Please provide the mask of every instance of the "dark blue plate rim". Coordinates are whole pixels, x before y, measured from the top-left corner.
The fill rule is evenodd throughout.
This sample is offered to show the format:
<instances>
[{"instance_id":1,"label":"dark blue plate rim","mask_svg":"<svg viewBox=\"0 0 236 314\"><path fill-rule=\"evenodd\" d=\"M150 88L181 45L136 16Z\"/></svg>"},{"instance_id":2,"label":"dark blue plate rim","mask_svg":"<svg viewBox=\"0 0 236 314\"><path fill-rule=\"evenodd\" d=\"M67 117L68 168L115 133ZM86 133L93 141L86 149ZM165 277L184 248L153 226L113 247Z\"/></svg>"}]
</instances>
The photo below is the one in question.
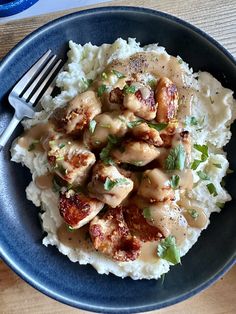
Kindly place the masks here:
<instances>
[{"instance_id":1,"label":"dark blue plate rim","mask_svg":"<svg viewBox=\"0 0 236 314\"><path fill-rule=\"evenodd\" d=\"M19 13L27 9L40 0L15 0L4 4L0 4L0 17L5 17Z\"/></svg>"},{"instance_id":2,"label":"dark blue plate rim","mask_svg":"<svg viewBox=\"0 0 236 314\"><path fill-rule=\"evenodd\" d=\"M166 307L183 301L191 297L210 286L227 272L236 262L236 250L232 255L228 262L211 277L201 284L197 286L188 292L168 300L160 304L155 304L157 303L142 306L128 307L120 307L92 306L86 303L81 303L77 300L63 297L63 295L48 289L37 282L34 278L30 277L15 264L14 261L3 252L3 248L0 247L0 256L7 265L24 280L36 289L48 296L62 303L85 310L101 313L131 313L149 311ZM37 36L41 32L47 31L52 27L61 23L65 20L72 20L78 16L83 15L116 12L120 11L121 13L127 11L141 13L143 12L148 14L162 17L178 23L190 29L199 35L200 35L218 49L231 60L234 66L236 66L236 60L225 48L214 39L204 32L191 24L169 14L147 8L127 6L112 6L110 7L102 7L89 9L76 12L69 14L54 20L42 26L27 36L12 49L2 60L0 64L0 71L5 64L7 64L8 60L12 59L17 52L31 39Z\"/></svg>"}]
</instances>

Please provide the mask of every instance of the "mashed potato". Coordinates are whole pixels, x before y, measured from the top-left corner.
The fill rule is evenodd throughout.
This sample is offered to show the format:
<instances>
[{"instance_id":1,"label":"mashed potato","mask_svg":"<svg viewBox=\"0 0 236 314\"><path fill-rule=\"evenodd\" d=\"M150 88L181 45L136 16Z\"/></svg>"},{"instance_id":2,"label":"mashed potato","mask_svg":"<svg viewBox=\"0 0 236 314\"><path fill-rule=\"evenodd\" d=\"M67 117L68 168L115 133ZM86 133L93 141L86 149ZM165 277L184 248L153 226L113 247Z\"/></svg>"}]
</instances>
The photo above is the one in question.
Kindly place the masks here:
<instances>
[{"instance_id":1,"label":"mashed potato","mask_svg":"<svg viewBox=\"0 0 236 314\"><path fill-rule=\"evenodd\" d=\"M228 164L225 153L222 148L229 140L231 136L229 128L236 115L236 105L232 95L232 91L223 87L212 75L206 72L193 73L189 66L181 58L177 57L181 66L182 79L194 90L194 97L192 101L192 112L185 126L191 132L192 144L208 145L209 156L205 161L200 163L197 169L207 172L217 192L209 191L208 185L209 181L201 180L195 171L193 171L194 187L189 193L189 198L197 202L205 211L208 218L212 212L219 212L221 205L231 199L229 194L221 185L222 178L226 175ZM64 223L58 211L58 194L53 192L51 188L41 190L35 183L35 178L48 172L48 164L46 154L42 152L30 151L22 147L15 141L11 147L12 161L21 163L30 169L33 179L26 190L27 198L37 206L42 206L43 212L41 216L43 229L48 233L43 240L44 246L55 245L62 254L67 255L72 262L78 262L82 264L90 264L101 274L112 273L121 277L129 276L134 279L156 279L169 270L171 263L163 259L158 259L149 261L140 259L130 262L117 262L94 250L91 242L83 238L79 247L73 247L59 240L57 229ZM54 98L45 97L42 102L43 110L35 115L33 119L23 120L25 130L42 121L46 121L55 108L63 106L78 94L84 91L88 86L89 79L95 79L98 74L102 73L105 67L115 59L124 59L135 53L145 51L155 51L158 57L169 56L163 47L154 44L143 47L133 39L129 38L128 41L118 39L112 44L104 44L98 47L89 43L82 46L70 41L69 43L68 62L64 71L59 74L56 85L61 88L61 93ZM197 240L201 232L201 229L189 227L187 237L180 247L180 255L184 256ZM192 148L191 156L192 160L201 159L201 153L196 149Z\"/></svg>"}]
</instances>

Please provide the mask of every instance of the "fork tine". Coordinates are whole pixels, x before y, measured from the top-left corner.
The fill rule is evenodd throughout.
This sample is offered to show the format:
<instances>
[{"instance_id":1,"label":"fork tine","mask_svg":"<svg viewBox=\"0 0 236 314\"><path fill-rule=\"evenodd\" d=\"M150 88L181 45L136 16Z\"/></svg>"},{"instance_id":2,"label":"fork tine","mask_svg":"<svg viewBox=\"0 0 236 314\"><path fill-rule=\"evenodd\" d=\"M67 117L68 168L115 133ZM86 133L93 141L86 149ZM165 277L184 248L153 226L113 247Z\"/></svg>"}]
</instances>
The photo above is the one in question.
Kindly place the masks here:
<instances>
[{"instance_id":1,"label":"fork tine","mask_svg":"<svg viewBox=\"0 0 236 314\"><path fill-rule=\"evenodd\" d=\"M22 96L21 98L25 100L26 101L30 96L37 85L43 77L44 75L53 63L56 58L56 55L54 55L49 61L38 75L33 81L31 85L30 85Z\"/></svg>"},{"instance_id":2,"label":"fork tine","mask_svg":"<svg viewBox=\"0 0 236 314\"><path fill-rule=\"evenodd\" d=\"M58 72L58 69L62 61L60 58L48 74L41 84L37 89L30 99L29 102L33 105L35 104L38 98L45 87L55 72Z\"/></svg>"},{"instance_id":3,"label":"fork tine","mask_svg":"<svg viewBox=\"0 0 236 314\"><path fill-rule=\"evenodd\" d=\"M47 59L51 52L51 50L48 50L33 66L29 69L19 81L14 87L12 90L12 92L14 92L20 95L29 82L39 69L44 63Z\"/></svg>"}]
</instances>

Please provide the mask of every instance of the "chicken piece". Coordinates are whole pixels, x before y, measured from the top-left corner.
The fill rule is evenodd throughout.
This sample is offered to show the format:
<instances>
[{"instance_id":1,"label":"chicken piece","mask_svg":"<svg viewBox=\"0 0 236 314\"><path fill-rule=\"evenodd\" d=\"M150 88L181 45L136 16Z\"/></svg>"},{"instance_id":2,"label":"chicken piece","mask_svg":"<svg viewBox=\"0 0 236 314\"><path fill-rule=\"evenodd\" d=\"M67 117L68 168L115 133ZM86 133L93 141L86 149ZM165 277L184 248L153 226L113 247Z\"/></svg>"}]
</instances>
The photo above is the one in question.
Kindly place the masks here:
<instances>
[{"instance_id":1,"label":"chicken piece","mask_svg":"<svg viewBox=\"0 0 236 314\"><path fill-rule=\"evenodd\" d=\"M72 190L67 191L69 192L64 193L60 193L59 202L59 210L60 214L66 223L73 229L77 229L83 226L93 219L100 211L104 205L103 203L93 198L90 198L80 193L76 193Z\"/></svg>"},{"instance_id":2,"label":"chicken piece","mask_svg":"<svg viewBox=\"0 0 236 314\"><path fill-rule=\"evenodd\" d=\"M119 207L114 209L109 209L100 219L97 215L90 223L89 232L95 249L102 253L107 255L117 261L124 262L132 261L138 258L140 254L141 243L136 237L131 235L123 217L122 208Z\"/></svg>"},{"instance_id":3,"label":"chicken piece","mask_svg":"<svg viewBox=\"0 0 236 314\"><path fill-rule=\"evenodd\" d=\"M123 112L121 111L116 111L103 113L95 117L96 124L95 128L92 133L91 130L86 130L84 134L84 142L88 147L95 148L101 148L107 143L109 135L113 135L119 137L124 136L128 130L128 125L127 127L128 122L135 120L136 118L132 112L127 110Z\"/></svg>"},{"instance_id":4,"label":"chicken piece","mask_svg":"<svg viewBox=\"0 0 236 314\"><path fill-rule=\"evenodd\" d=\"M47 145L44 141L44 147L48 147L47 154L49 163L53 172L57 174L62 179L75 186L83 184L86 180L89 172L96 160L95 155L84 147L83 143L78 143L63 137L59 139L55 137L47 141Z\"/></svg>"},{"instance_id":5,"label":"chicken piece","mask_svg":"<svg viewBox=\"0 0 236 314\"><path fill-rule=\"evenodd\" d=\"M144 166L152 161L158 157L160 153L159 149L152 145L150 145L144 142L138 141L127 141L123 143L122 142L122 147L120 148L115 149L111 151L111 156L118 162L127 163L132 164L138 166Z\"/></svg>"},{"instance_id":6,"label":"chicken piece","mask_svg":"<svg viewBox=\"0 0 236 314\"><path fill-rule=\"evenodd\" d=\"M155 92L155 97L158 105L157 110L156 120L159 122L164 122L166 123L170 121L175 118L177 113L178 107L178 101L179 97L177 88L175 84L170 80L166 77L162 77L158 82Z\"/></svg>"},{"instance_id":7,"label":"chicken piece","mask_svg":"<svg viewBox=\"0 0 236 314\"><path fill-rule=\"evenodd\" d=\"M101 112L101 103L99 99L94 91L89 90L77 95L66 107L56 109L52 115L51 119L55 124L58 131L61 131L71 135L75 135L80 134L82 130L86 127L93 118Z\"/></svg>"},{"instance_id":8,"label":"chicken piece","mask_svg":"<svg viewBox=\"0 0 236 314\"><path fill-rule=\"evenodd\" d=\"M147 123L142 123L132 128L132 133L134 136L134 137L138 139L146 142L149 144L156 146L162 146L163 142L158 131L156 129L152 128L149 127Z\"/></svg>"},{"instance_id":9,"label":"chicken piece","mask_svg":"<svg viewBox=\"0 0 236 314\"><path fill-rule=\"evenodd\" d=\"M154 169L150 170L146 170L143 174L142 180L140 186L139 185L138 195L139 195L147 199L151 202L161 202L167 200L173 200L175 195L173 190L170 186L170 183L169 178L165 173L158 169Z\"/></svg>"},{"instance_id":10,"label":"chicken piece","mask_svg":"<svg viewBox=\"0 0 236 314\"><path fill-rule=\"evenodd\" d=\"M150 87L149 86L141 85L139 82L138 90L134 93L126 93L124 97L123 103L123 107L128 109L133 112L136 115L147 120L152 120L156 117L156 113L157 107L154 97L154 93ZM135 85L133 84L132 83L131 87Z\"/></svg>"},{"instance_id":11,"label":"chicken piece","mask_svg":"<svg viewBox=\"0 0 236 314\"><path fill-rule=\"evenodd\" d=\"M123 214L128 227L132 235L134 235L142 241L144 242L149 241L156 241L162 238L163 236L160 230L156 227L151 225L145 217L145 210L149 209L147 208L148 205L141 208L132 202L126 206L123 207Z\"/></svg>"},{"instance_id":12,"label":"chicken piece","mask_svg":"<svg viewBox=\"0 0 236 314\"><path fill-rule=\"evenodd\" d=\"M133 181L126 177L121 174L115 166L110 166L106 165L101 162L98 162L93 169L92 181L88 184L88 188L90 195L109 205L114 208L118 206L127 196L131 192L133 188Z\"/></svg>"}]
</instances>

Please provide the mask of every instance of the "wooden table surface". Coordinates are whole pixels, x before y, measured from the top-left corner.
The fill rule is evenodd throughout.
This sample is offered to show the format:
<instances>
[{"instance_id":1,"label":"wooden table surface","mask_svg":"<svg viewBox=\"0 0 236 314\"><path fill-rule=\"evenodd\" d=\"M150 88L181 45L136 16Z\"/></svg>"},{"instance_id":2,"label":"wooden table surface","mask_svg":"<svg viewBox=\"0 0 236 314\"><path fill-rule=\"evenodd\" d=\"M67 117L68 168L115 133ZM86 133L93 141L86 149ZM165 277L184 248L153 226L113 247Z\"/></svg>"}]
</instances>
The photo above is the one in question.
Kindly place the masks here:
<instances>
[{"instance_id":1,"label":"wooden table surface","mask_svg":"<svg viewBox=\"0 0 236 314\"><path fill-rule=\"evenodd\" d=\"M149 0L144 1L140 0L129 0L128 5L149 7L175 15L191 23L205 31L217 40L236 57L236 1L231 0L191 0L187 1L181 0ZM78 310L59 303L51 299L37 291L24 282L7 267L4 263L0 261L0 314L12 314L16 313L27 314L67 313L65 314L80 313L85 313L85 311ZM168 314L236 314L236 266L234 266L223 278L202 293L176 305L157 311L151 313ZM5 24L0 24L0 58L2 58L10 49L30 32L49 21L66 14L78 10L74 9L69 11L63 11L53 14L35 17L23 20L16 21ZM115 1L106 3L108 5L127 5L127 1ZM103 6L104 4L96 6Z\"/></svg>"}]
</instances>

